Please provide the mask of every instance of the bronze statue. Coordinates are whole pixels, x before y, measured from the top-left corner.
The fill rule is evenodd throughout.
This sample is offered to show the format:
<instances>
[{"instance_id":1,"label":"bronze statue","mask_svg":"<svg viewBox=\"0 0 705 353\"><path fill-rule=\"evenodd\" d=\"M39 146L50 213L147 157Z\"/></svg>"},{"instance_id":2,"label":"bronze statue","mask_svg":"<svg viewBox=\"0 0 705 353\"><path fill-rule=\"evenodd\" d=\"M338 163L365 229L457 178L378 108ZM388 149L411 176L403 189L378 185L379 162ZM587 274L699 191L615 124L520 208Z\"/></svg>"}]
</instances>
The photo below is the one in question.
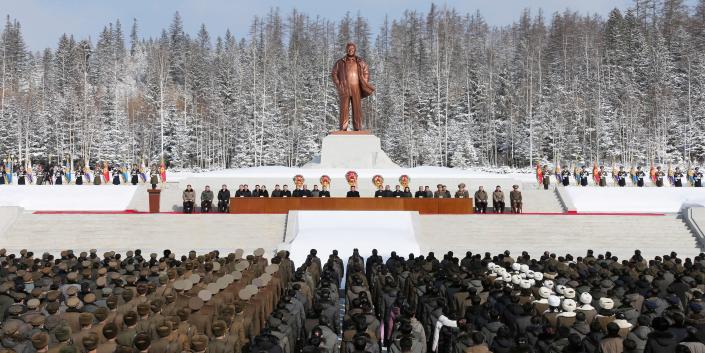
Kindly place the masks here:
<instances>
[{"instance_id":1,"label":"bronze statue","mask_svg":"<svg viewBox=\"0 0 705 353\"><path fill-rule=\"evenodd\" d=\"M369 71L368 66L364 60L360 57L356 56L356 47L354 43L348 43L346 46L346 56L336 61L332 71L332 79L337 89L340 99L339 107L340 111L339 119L341 131L347 131L349 123L349 112L350 102L352 101L353 130L357 131L361 129L362 125L362 114L361 99L369 96L373 93L375 88L368 82L369 78Z\"/></svg>"}]
</instances>

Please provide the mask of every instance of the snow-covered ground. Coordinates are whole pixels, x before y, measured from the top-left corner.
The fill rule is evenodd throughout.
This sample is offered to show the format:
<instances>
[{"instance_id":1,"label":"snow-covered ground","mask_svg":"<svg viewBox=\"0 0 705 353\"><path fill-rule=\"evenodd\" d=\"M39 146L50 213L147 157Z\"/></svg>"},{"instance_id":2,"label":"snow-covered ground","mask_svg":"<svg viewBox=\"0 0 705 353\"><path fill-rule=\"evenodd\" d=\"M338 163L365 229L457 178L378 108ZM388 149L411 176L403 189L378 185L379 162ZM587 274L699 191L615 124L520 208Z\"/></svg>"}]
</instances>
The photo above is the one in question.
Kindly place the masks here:
<instances>
[{"instance_id":1,"label":"snow-covered ground","mask_svg":"<svg viewBox=\"0 0 705 353\"><path fill-rule=\"evenodd\" d=\"M358 248L361 256L365 258L371 255L372 249L377 249L379 255L388 258L392 251L396 251L399 256L406 256L411 253L420 255L420 248L416 234L418 230L412 212L395 212L315 211L300 211L295 213L293 218L286 221L295 227L291 232L287 231L287 237L292 236L292 239L286 239L287 244L282 244L279 250L285 249L291 251L291 259L296 263L303 263L306 259L310 249L317 249L319 257L325 262L326 256L334 250L338 250L340 256L347 266L347 259L353 252L353 248Z\"/></svg>"},{"instance_id":2,"label":"snow-covered ground","mask_svg":"<svg viewBox=\"0 0 705 353\"><path fill-rule=\"evenodd\" d=\"M705 188L699 188L685 187L681 188L669 187L660 188L652 187L639 188L633 187L606 187L602 188L594 187L570 187L565 189L578 212L612 212L659 213L673 213L678 212L684 207L705 206Z\"/></svg>"},{"instance_id":3,"label":"snow-covered ground","mask_svg":"<svg viewBox=\"0 0 705 353\"><path fill-rule=\"evenodd\" d=\"M81 185L51 185L36 186L1 185L0 190L0 206L20 206L27 210L58 211L121 211L129 209L147 210L145 186ZM223 184L227 184L233 194L238 184L249 184L251 189L255 184L266 185L271 193L275 184L288 184L290 189L294 189L293 177L298 174L303 175L310 189L315 184L320 185L319 178L327 174L331 179L331 195L341 197L349 188L344 176L349 170L330 168L317 169L271 166L209 171L170 171L167 176L168 183L162 195L162 203L170 210L179 209L181 202L181 192L186 184L192 184L198 196L206 184L216 191ZM565 189L578 212L677 212L685 206L705 205L705 188L641 187L579 187L572 185ZM418 167L376 170L364 169L355 170L358 174L358 188L362 196L372 196L375 188L371 178L379 173L385 180L385 184L397 185L399 177L405 174L410 177L410 185L413 193L420 186L429 185L433 191L437 183L446 184L453 194L458 183L465 183L472 194L480 184L490 191L498 184L507 192L512 184L520 184L524 188L535 188L535 175L530 170L512 170L508 168L483 168L465 169L434 167ZM551 178L552 188L555 184L555 178ZM527 198L524 203L532 202Z\"/></svg>"},{"instance_id":4,"label":"snow-covered ground","mask_svg":"<svg viewBox=\"0 0 705 353\"><path fill-rule=\"evenodd\" d=\"M0 187L0 206L18 206L30 211L122 211L127 210L130 203L138 190L142 189L138 186L88 185L5 185Z\"/></svg>"},{"instance_id":5,"label":"snow-covered ground","mask_svg":"<svg viewBox=\"0 0 705 353\"><path fill-rule=\"evenodd\" d=\"M507 168L475 168L467 169L424 166L411 168L379 169L351 169L358 174L360 180L370 179L377 174L394 181L400 176L405 174L412 178L438 178L511 178L526 182L535 182L535 175L525 170L515 170ZM189 178L201 177L212 178L230 178L235 177L250 178L254 177L269 178L284 178L291 179L294 175L301 174L307 179L318 181L321 175L327 175L333 178L343 178L350 169L336 168L302 168L278 166L263 166L257 167L196 172L192 171L172 171L168 173L168 181L179 181Z\"/></svg>"}]
</instances>

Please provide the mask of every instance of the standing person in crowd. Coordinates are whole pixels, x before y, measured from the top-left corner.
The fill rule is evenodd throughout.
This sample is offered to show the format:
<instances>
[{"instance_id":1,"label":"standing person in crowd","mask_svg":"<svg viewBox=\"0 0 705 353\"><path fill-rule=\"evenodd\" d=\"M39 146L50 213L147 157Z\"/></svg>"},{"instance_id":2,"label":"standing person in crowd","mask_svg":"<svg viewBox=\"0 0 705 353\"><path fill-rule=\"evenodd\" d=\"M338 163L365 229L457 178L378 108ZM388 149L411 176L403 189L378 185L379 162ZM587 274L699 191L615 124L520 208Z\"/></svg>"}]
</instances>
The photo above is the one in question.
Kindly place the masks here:
<instances>
[{"instance_id":1,"label":"standing person in crowd","mask_svg":"<svg viewBox=\"0 0 705 353\"><path fill-rule=\"evenodd\" d=\"M466 188L466 186L463 182L458 185L458 189L455 194L455 198L469 198L469 192Z\"/></svg>"},{"instance_id":2,"label":"standing person in crowd","mask_svg":"<svg viewBox=\"0 0 705 353\"><path fill-rule=\"evenodd\" d=\"M17 174L17 184L20 185L26 185L28 177L28 174L25 167L23 166L21 166Z\"/></svg>"},{"instance_id":3,"label":"standing person in crowd","mask_svg":"<svg viewBox=\"0 0 705 353\"><path fill-rule=\"evenodd\" d=\"M617 174L618 184L618 186L623 187L626 185L626 181L628 174L624 169L624 167L622 166L620 166L619 171Z\"/></svg>"},{"instance_id":4,"label":"standing person in crowd","mask_svg":"<svg viewBox=\"0 0 705 353\"><path fill-rule=\"evenodd\" d=\"M182 194L183 204L183 213L193 213L193 210L196 198L195 191L193 190L191 185L189 184L183 192Z\"/></svg>"},{"instance_id":5,"label":"standing person in crowd","mask_svg":"<svg viewBox=\"0 0 705 353\"><path fill-rule=\"evenodd\" d=\"M93 171L93 185L101 185L102 183L102 170L98 162L96 164ZM155 187L156 183L153 185L153 189Z\"/></svg>"},{"instance_id":6,"label":"standing person in crowd","mask_svg":"<svg viewBox=\"0 0 705 353\"><path fill-rule=\"evenodd\" d=\"M45 171L44 176L44 184L53 185L54 181L54 177L53 172L54 174L54 168L51 166L50 166L43 170Z\"/></svg>"},{"instance_id":7,"label":"standing person in crowd","mask_svg":"<svg viewBox=\"0 0 705 353\"><path fill-rule=\"evenodd\" d=\"M118 164L115 164L112 169L112 184L115 185L120 185L121 183L120 179L122 174L120 168Z\"/></svg>"},{"instance_id":8,"label":"standing person in crowd","mask_svg":"<svg viewBox=\"0 0 705 353\"><path fill-rule=\"evenodd\" d=\"M664 185L663 181L665 174L662 170L661 166L658 166L656 169L655 175L656 181L656 186L659 187L663 187Z\"/></svg>"},{"instance_id":9,"label":"standing person in crowd","mask_svg":"<svg viewBox=\"0 0 705 353\"><path fill-rule=\"evenodd\" d=\"M139 181L139 177L140 173L139 166L138 168L137 164L134 164L132 168L130 173L131 183L133 185L137 185Z\"/></svg>"},{"instance_id":10,"label":"standing person in crowd","mask_svg":"<svg viewBox=\"0 0 705 353\"><path fill-rule=\"evenodd\" d=\"M223 184L217 195L218 199L218 211L221 213L226 213L229 207L230 197L230 192L227 188L227 184Z\"/></svg>"},{"instance_id":11,"label":"standing person in crowd","mask_svg":"<svg viewBox=\"0 0 705 353\"><path fill-rule=\"evenodd\" d=\"M636 172L635 176L637 181L636 183L637 187L643 187L644 185L644 180L646 175L641 166L638 166Z\"/></svg>"},{"instance_id":12,"label":"standing person in crowd","mask_svg":"<svg viewBox=\"0 0 705 353\"><path fill-rule=\"evenodd\" d=\"M45 174L43 166L40 164L36 166L36 179L35 184L38 185L43 185L45 181Z\"/></svg>"},{"instance_id":13,"label":"standing person in crowd","mask_svg":"<svg viewBox=\"0 0 705 353\"><path fill-rule=\"evenodd\" d=\"M682 187L682 180L684 176L684 174L679 167L676 167L673 177L674 179L674 187Z\"/></svg>"},{"instance_id":14,"label":"standing person in crowd","mask_svg":"<svg viewBox=\"0 0 705 353\"><path fill-rule=\"evenodd\" d=\"M604 167L605 166L600 166L599 173L599 185L600 187L604 187L607 186L607 178L608 174Z\"/></svg>"},{"instance_id":15,"label":"standing person in crowd","mask_svg":"<svg viewBox=\"0 0 705 353\"><path fill-rule=\"evenodd\" d=\"M493 193L493 209L495 213L504 213L505 203L505 199L503 191L502 191L500 186L498 185Z\"/></svg>"},{"instance_id":16,"label":"standing person in crowd","mask_svg":"<svg viewBox=\"0 0 705 353\"><path fill-rule=\"evenodd\" d=\"M360 196L359 192L357 191L355 186L353 185L351 186L350 187L350 191L347 192L346 197L351 198L359 198Z\"/></svg>"},{"instance_id":17,"label":"standing person in crowd","mask_svg":"<svg viewBox=\"0 0 705 353\"><path fill-rule=\"evenodd\" d=\"M548 190L550 185L550 182L551 174L547 164L543 166L542 178L542 182L544 189L544 190Z\"/></svg>"},{"instance_id":18,"label":"standing person in crowd","mask_svg":"<svg viewBox=\"0 0 705 353\"><path fill-rule=\"evenodd\" d=\"M292 197L292 193L291 192L288 188L288 185L284 184L281 193L281 197Z\"/></svg>"},{"instance_id":19,"label":"standing person in crowd","mask_svg":"<svg viewBox=\"0 0 705 353\"><path fill-rule=\"evenodd\" d=\"M6 168L5 165L0 163L0 185L2 185L6 184L7 174Z\"/></svg>"},{"instance_id":20,"label":"standing person in crowd","mask_svg":"<svg viewBox=\"0 0 705 353\"><path fill-rule=\"evenodd\" d=\"M320 191L317 184L316 183L311 191L311 197L320 197Z\"/></svg>"},{"instance_id":21,"label":"standing person in crowd","mask_svg":"<svg viewBox=\"0 0 705 353\"><path fill-rule=\"evenodd\" d=\"M150 168L150 183L152 187L152 189L156 189L156 188L159 183L159 176L160 178L159 170L155 164L153 164Z\"/></svg>"},{"instance_id":22,"label":"standing person in crowd","mask_svg":"<svg viewBox=\"0 0 705 353\"><path fill-rule=\"evenodd\" d=\"M324 185L322 188L322 189L319 194L319 197L325 197L330 198L331 196L327 186Z\"/></svg>"},{"instance_id":23,"label":"standing person in crowd","mask_svg":"<svg viewBox=\"0 0 705 353\"><path fill-rule=\"evenodd\" d=\"M201 196L201 212L204 213L210 213L212 207L212 203L214 198L214 195L210 188L210 186L206 185L204 191L202 191Z\"/></svg>"},{"instance_id":24,"label":"standing person in crowd","mask_svg":"<svg viewBox=\"0 0 705 353\"><path fill-rule=\"evenodd\" d=\"M412 198L413 196L410 190L410 187L408 186L407 185L404 189L404 190L401 197L406 198Z\"/></svg>"},{"instance_id":25,"label":"standing person in crowd","mask_svg":"<svg viewBox=\"0 0 705 353\"><path fill-rule=\"evenodd\" d=\"M561 174L561 181L563 186L566 187L570 185L570 179L571 173L567 166L564 166L561 171L560 176Z\"/></svg>"},{"instance_id":26,"label":"standing person in crowd","mask_svg":"<svg viewBox=\"0 0 705 353\"><path fill-rule=\"evenodd\" d=\"M57 166L54 167L54 173L53 171L54 179L54 184L57 185L61 185L63 184L63 180L65 173L61 167L57 165Z\"/></svg>"},{"instance_id":27,"label":"standing person in crowd","mask_svg":"<svg viewBox=\"0 0 705 353\"><path fill-rule=\"evenodd\" d=\"M75 172L75 184L77 185L81 185L83 184L84 168L81 164L79 164Z\"/></svg>"},{"instance_id":28,"label":"standing person in crowd","mask_svg":"<svg viewBox=\"0 0 705 353\"><path fill-rule=\"evenodd\" d=\"M699 169L699 167L695 167L693 178L694 180L694 187L702 187L702 184L703 174Z\"/></svg>"},{"instance_id":29,"label":"standing person in crowd","mask_svg":"<svg viewBox=\"0 0 705 353\"><path fill-rule=\"evenodd\" d=\"M425 198L426 194L426 192L424 190L423 186L419 186L419 188L417 192L415 192L414 197L417 198Z\"/></svg>"},{"instance_id":30,"label":"standing person in crowd","mask_svg":"<svg viewBox=\"0 0 705 353\"><path fill-rule=\"evenodd\" d=\"M475 207L477 213L484 213L486 214L488 202L488 196L486 191L485 191L483 186L479 186L477 191L476 191L474 195Z\"/></svg>"},{"instance_id":31,"label":"standing person in crowd","mask_svg":"<svg viewBox=\"0 0 705 353\"><path fill-rule=\"evenodd\" d=\"M523 203L521 191L519 191L518 186L519 185L513 185L513 189L510 193L510 199L511 209L512 213L522 213L522 205Z\"/></svg>"},{"instance_id":32,"label":"standing person in crowd","mask_svg":"<svg viewBox=\"0 0 705 353\"><path fill-rule=\"evenodd\" d=\"M583 166L580 175L580 180L581 186L585 187L588 186L589 178L590 174L587 166Z\"/></svg>"}]
</instances>

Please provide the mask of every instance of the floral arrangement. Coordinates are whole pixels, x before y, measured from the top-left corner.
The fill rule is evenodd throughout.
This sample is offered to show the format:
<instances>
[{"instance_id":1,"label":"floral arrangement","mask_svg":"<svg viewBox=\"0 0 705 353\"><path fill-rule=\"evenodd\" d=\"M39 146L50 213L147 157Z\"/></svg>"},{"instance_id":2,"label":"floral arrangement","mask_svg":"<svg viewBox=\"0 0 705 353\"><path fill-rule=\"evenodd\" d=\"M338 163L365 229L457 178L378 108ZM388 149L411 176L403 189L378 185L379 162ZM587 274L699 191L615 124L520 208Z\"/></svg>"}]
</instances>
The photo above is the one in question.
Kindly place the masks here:
<instances>
[{"instance_id":1,"label":"floral arrangement","mask_svg":"<svg viewBox=\"0 0 705 353\"><path fill-rule=\"evenodd\" d=\"M345 174L345 178L347 182L350 186L357 186L358 176L358 174L354 171L349 171Z\"/></svg>"},{"instance_id":2,"label":"floral arrangement","mask_svg":"<svg viewBox=\"0 0 705 353\"><path fill-rule=\"evenodd\" d=\"M410 182L410 179L408 175L401 175L399 178L399 183L403 189L409 186Z\"/></svg>"},{"instance_id":3,"label":"floral arrangement","mask_svg":"<svg viewBox=\"0 0 705 353\"><path fill-rule=\"evenodd\" d=\"M384 178L380 175L374 175L372 179L373 184L378 188L384 184Z\"/></svg>"},{"instance_id":4,"label":"floral arrangement","mask_svg":"<svg viewBox=\"0 0 705 353\"><path fill-rule=\"evenodd\" d=\"M330 186L331 180L329 176L328 175L324 175L320 177L319 181L322 187L328 188Z\"/></svg>"},{"instance_id":5,"label":"floral arrangement","mask_svg":"<svg viewBox=\"0 0 705 353\"><path fill-rule=\"evenodd\" d=\"M296 186L301 187L304 183L305 180L303 176L299 174L298 174L294 176L292 180Z\"/></svg>"}]
</instances>

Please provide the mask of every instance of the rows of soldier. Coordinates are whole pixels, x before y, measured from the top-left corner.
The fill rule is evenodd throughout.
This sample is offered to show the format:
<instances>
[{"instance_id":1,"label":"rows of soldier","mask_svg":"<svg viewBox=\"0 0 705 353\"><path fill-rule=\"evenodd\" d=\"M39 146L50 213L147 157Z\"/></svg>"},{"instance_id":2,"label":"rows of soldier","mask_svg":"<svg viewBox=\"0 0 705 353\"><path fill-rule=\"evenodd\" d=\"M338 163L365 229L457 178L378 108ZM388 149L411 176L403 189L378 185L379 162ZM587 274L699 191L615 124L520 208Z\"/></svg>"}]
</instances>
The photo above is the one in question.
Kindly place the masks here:
<instances>
[{"instance_id":1,"label":"rows of soldier","mask_svg":"<svg viewBox=\"0 0 705 353\"><path fill-rule=\"evenodd\" d=\"M23 251L17 256L1 251L0 320L2 324L2 347L20 353L47 351L69 353L131 351L168 352L194 351L225 352L241 352L243 348L261 339L261 331L269 326L267 319L276 311L280 315L288 309L286 303L296 291L286 290L293 278L294 266L284 251L272 260L271 266L263 256L263 250L259 250L243 259L241 249L223 258L216 251L198 257L194 251L179 259L167 250L161 258L152 253L148 259L143 258L140 251L128 252L124 258L114 253L105 253L102 259L93 251L76 256L70 251L63 252L59 258L46 254L36 258L31 252ZM303 320L303 309L296 311L298 320Z\"/></svg>"}]
</instances>

